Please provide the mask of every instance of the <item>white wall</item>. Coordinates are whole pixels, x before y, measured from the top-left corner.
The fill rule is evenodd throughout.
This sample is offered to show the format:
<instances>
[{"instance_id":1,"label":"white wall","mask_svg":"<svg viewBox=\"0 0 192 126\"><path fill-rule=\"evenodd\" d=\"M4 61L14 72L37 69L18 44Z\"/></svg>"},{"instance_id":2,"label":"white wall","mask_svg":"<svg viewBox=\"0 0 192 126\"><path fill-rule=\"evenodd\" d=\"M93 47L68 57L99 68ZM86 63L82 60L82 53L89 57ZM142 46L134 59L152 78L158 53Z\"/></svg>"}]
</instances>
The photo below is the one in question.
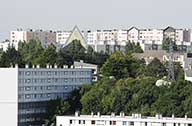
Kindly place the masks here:
<instances>
[{"instance_id":1,"label":"white wall","mask_svg":"<svg viewBox=\"0 0 192 126\"><path fill-rule=\"evenodd\" d=\"M18 78L17 77L18 73L18 69L16 68L0 68L0 125L3 126L17 126L17 110L18 92L17 88L18 83L17 82Z\"/></svg>"}]
</instances>

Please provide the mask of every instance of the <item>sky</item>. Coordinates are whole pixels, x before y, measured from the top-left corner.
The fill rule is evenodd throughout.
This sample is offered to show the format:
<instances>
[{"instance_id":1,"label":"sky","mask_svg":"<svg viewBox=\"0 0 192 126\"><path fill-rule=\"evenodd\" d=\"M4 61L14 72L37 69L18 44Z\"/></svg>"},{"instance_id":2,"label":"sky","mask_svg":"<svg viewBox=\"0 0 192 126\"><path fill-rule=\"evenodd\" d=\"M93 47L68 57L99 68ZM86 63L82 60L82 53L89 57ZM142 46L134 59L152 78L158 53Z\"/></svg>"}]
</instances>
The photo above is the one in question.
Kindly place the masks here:
<instances>
[{"instance_id":1,"label":"sky","mask_svg":"<svg viewBox=\"0 0 192 126\"><path fill-rule=\"evenodd\" d=\"M127 29L133 26L140 28L164 28L169 25L178 28L192 28L192 0L0 0L0 40L9 39L9 32L18 28L26 29L30 28L34 29L53 30L70 30L76 25L82 30L111 29L115 28L122 29Z\"/></svg>"}]
</instances>

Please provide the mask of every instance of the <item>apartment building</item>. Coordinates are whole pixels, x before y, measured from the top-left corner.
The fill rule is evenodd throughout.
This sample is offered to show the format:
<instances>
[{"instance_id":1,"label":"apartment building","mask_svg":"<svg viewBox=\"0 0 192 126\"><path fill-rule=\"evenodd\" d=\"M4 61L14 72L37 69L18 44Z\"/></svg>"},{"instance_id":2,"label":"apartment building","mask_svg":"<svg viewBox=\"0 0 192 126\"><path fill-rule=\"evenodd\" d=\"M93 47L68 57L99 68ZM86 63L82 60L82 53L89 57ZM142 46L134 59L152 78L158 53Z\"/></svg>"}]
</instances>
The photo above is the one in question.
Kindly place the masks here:
<instances>
[{"instance_id":1,"label":"apartment building","mask_svg":"<svg viewBox=\"0 0 192 126\"><path fill-rule=\"evenodd\" d=\"M150 44L156 44L161 45L163 40L163 30L159 29L141 29L139 32L139 40L143 42L143 43Z\"/></svg>"},{"instance_id":2,"label":"apartment building","mask_svg":"<svg viewBox=\"0 0 192 126\"><path fill-rule=\"evenodd\" d=\"M0 75L2 79L0 81L1 84L0 89L0 108L1 110L0 117L8 121L5 124L13 126L37 126L41 125L44 118L47 112L47 103L49 100L61 98L66 99L74 89L78 89L82 84L92 84L92 69L88 68L67 68L65 65L64 68L57 68L57 66L52 67L47 65L47 68L39 68L39 66L31 68L27 66L24 68L17 68L19 67L11 68L0 68Z\"/></svg>"},{"instance_id":3,"label":"apartment building","mask_svg":"<svg viewBox=\"0 0 192 126\"><path fill-rule=\"evenodd\" d=\"M139 29L135 27L133 27L129 29L128 32L128 40L131 42L135 42L136 44L139 40Z\"/></svg>"},{"instance_id":4,"label":"apartment building","mask_svg":"<svg viewBox=\"0 0 192 126\"><path fill-rule=\"evenodd\" d=\"M90 115L80 115L77 113L76 112L75 116L57 116L56 121L56 126L94 126L98 125L107 126L192 126L192 118L187 118L187 116L186 116L183 118L177 118L172 115L172 117L162 117L162 115L158 114L154 117L149 117L143 116L140 114L132 114L132 116L125 116L125 114L124 113L120 113L120 115L116 115L113 113L110 115L100 115L100 113L96 114L98 115L93 115L93 113Z\"/></svg>"},{"instance_id":5,"label":"apartment building","mask_svg":"<svg viewBox=\"0 0 192 126\"><path fill-rule=\"evenodd\" d=\"M28 30L17 29L16 31L11 31L10 36L10 43L13 44L16 48L17 50L18 46L18 43L21 41L22 42L26 41L27 42L32 39L34 39L40 41L43 47L45 47L45 48L52 43L52 44L56 44L56 32L51 31L47 31L39 30L33 31L32 29Z\"/></svg>"}]
</instances>

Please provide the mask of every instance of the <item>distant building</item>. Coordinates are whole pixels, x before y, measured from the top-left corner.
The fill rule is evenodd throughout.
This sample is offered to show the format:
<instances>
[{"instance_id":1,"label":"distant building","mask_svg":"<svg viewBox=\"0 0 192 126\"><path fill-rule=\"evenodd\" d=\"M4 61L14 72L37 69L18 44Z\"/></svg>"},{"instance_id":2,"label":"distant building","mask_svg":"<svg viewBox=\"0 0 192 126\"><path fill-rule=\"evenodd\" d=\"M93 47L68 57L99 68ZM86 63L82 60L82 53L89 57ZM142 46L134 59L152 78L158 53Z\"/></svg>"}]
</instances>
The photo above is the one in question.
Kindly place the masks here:
<instances>
[{"instance_id":1,"label":"distant building","mask_svg":"<svg viewBox=\"0 0 192 126\"><path fill-rule=\"evenodd\" d=\"M147 44L153 44L162 45L163 37L163 30L161 29L141 29L139 32L139 41L141 41Z\"/></svg>"},{"instance_id":2,"label":"distant building","mask_svg":"<svg viewBox=\"0 0 192 126\"><path fill-rule=\"evenodd\" d=\"M183 41L186 42L191 42L192 38L191 40L192 35L191 37L192 32L191 34L191 29L184 29L183 32Z\"/></svg>"},{"instance_id":3,"label":"distant building","mask_svg":"<svg viewBox=\"0 0 192 126\"><path fill-rule=\"evenodd\" d=\"M163 37L164 39L169 38L173 40L174 42L176 39L176 29L175 29L172 27L169 26L163 30Z\"/></svg>"},{"instance_id":4,"label":"distant building","mask_svg":"<svg viewBox=\"0 0 192 126\"><path fill-rule=\"evenodd\" d=\"M39 68L39 66L31 68L29 69L27 65L26 68L0 68L0 75L2 79L0 81L1 84L0 89L0 112L1 110L0 117L4 120L0 120L2 121L7 120L7 125L14 126L34 126L41 125L47 111L47 103L49 100L61 98L66 99L74 89L78 89L82 84L92 84L92 68L66 68L68 67L60 68L48 66L45 68Z\"/></svg>"},{"instance_id":5,"label":"distant building","mask_svg":"<svg viewBox=\"0 0 192 126\"><path fill-rule=\"evenodd\" d=\"M183 29L176 29L172 27L169 26L163 30L163 39L169 38L176 42L177 43L175 44L180 43L184 41L183 38L184 37L183 34Z\"/></svg>"},{"instance_id":6,"label":"distant building","mask_svg":"<svg viewBox=\"0 0 192 126\"><path fill-rule=\"evenodd\" d=\"M127 39L131 42L135 42L136 44L139 40L139 29L135 27L133 27L129 29L128 32L128 38Z\"/></svg>"},{"instance_id":7,"label":"distant building","mask_svg":"<svg viewBox=\"0 0 192 126\"><path fill-rule=\"evenodd\" d=\"M192 126L192 118L187 118L187 116L186 116L183 118L177 118L172 115L172 117L162 117L162 115L158 114L154 117L151 117L141 116L141 114L132 114L132 116L125 116L125 114L124 113L120 113L120 115L116 115L113 113L110 115L100 115L100 113L99 113L96 115L90 114L92 115L79 115L79 113L76 113L75 116L57 116L56 119L56 126L83 126L81 125L88 126L94 126L98 125L107 126Z\"/></svg>"},{"instance_id":8,"label":"distant building","mask_svg":"<svg viewBox=\"0 0 192 126\"><path fill-rule=\"evenodd\" d=\"M75 40L79 40L82 46L86 49L88 48L87 42L85 38L77 26L75 26L72 31L70 35L66 41L66 43L62 46L64 47L68 45Z\"/></svg>"},{"instance_id":9,"label":"distant building","mask_svg":"<svg viewBox=\"0 0 192 126\"><path fill-rule=\"evenodd\" d=\"M18 31L11 31L10 36L10 43L14 45L16 48L17 50L18 46L18 43L21 41L22 42L26 41L27 42L32 39L40 41L43 47L46 47L44 48L48 47L48 45L52 44L56 44L56 32L51 31L47 31L39 30L33 31L32 29L25 31L21 29L16 30Z\"/></svg>"},{"instance_id":10,"label":"distant building","mask_svg":"<svg viewBox=\"0 0 192 126\"><path fill-rule=\"evenodd\" d=\"M56 36L56 42L62 45L65 45L71 33L71 31L57 31Z\"/></svg>"},{"instance_id":11,"label":"distant building","mask_svg":"<svg viewBox=\"0 0 192 126\"><path fill-rule=\"evenodd\" d=\"M80 62L74 61L74 67L77 68L89 68L93 70L92 73L93 71L93 81L98 81L98 78L99 74L98 76L99 72L98 74L99 69L98 71L98 66L94 64L86 63L85 63L81 60Z\"/></svg>"},{"instance_id":12,"label":"distant building","mask_svg":"<svg viewBox=\"0 0 192 126\"><path fill-rule=\"evenodd\" d=\"M155 50L157 51L153 50L147 50L149 51L145 51L144 53L136 53L132 54L137 58L146 60L145 61L147 65L148 64L155 58L159 59L161 62L165 62L169 61L169 55L166 51L162 50ZM185 68L185 59L186 53L174 53L173 56L173 62L177 62L180 63L183 68Z\"/></svg>"}]
</instances>

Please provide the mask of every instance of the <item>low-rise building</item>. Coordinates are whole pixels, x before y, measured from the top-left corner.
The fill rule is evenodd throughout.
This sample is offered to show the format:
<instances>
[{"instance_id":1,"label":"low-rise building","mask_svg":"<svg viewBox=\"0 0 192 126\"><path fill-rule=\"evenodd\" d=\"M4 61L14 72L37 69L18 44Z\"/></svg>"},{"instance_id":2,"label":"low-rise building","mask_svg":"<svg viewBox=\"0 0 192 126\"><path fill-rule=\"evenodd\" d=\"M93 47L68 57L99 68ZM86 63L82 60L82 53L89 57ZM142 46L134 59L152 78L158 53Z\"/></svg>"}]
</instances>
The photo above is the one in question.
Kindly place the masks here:
<instances>
[{"instance_id":1,"label":"low-rise building","mask_svg":"<svg viewBox=\"0 0 192 126\"><path fill-rule=\"evenodd\" d=\"M83 62L83 60L80 60L80 62L75 61L74 63L74 67L77 68L89 68L93 70L92 73L93 71L93 81L98 81L98 73L99 75L98 70L98 66L94 64L86 63Z\"/></svg>"},{"instance_id":2,"label":"low-rise building","mask_svg":"<svg viewBox=\"0 0 192 126\"><path fill-rule=\"evenodd\" d=\"M151 117L141 116L141 114L132 114L132 116L125 116L125 114L123 113L119 113L121 114L116 116L113 112L111 115L100 115L100 113L99 113L96 115L90 114L92 115L80 115L77 113L76 112L75 116L57 116L56 121L56 126L94 126L98 125L107 126L192 126L192 118L187 118L187 116L186 116L183 118L177 118L172 115L172 117L162 117L162 115L157 114L155 117Z\"/></svg>"}]
</instances>

